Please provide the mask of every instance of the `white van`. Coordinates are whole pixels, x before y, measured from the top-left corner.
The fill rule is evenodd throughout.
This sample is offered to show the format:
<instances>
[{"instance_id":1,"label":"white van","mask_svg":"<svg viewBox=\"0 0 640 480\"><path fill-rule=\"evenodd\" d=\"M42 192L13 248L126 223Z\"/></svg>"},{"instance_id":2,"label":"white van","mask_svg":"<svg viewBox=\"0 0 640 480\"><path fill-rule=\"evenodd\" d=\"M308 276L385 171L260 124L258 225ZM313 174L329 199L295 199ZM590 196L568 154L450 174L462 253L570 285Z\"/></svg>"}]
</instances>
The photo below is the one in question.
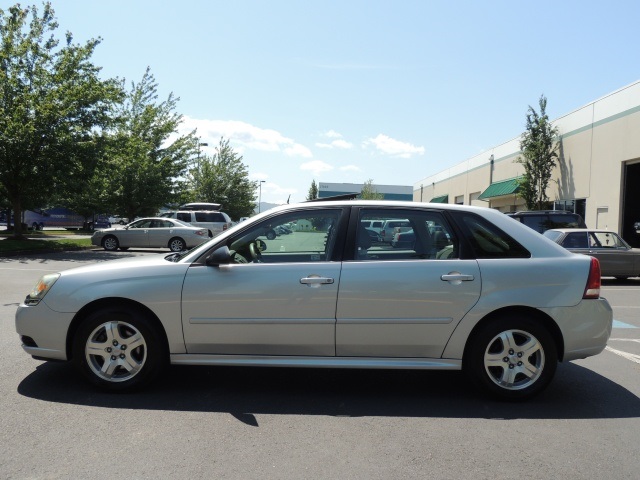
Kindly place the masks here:
<instances>
[{"instance_id":1,"label":"white van","mask_svg":"<svg viewBox=\"0 0 640 480\"><path fill-rule=\"evenodd\" d=\"M172 211L161 214L160 217L173 218L190 224L193 226L203 228L207 228L209 232L209 237L213 237L219 234L225 230L231 227L232 223L230 218L225 212L208 210L204 211L198 210L180 210L178 211Z\"/></svg>"}]
</instances>

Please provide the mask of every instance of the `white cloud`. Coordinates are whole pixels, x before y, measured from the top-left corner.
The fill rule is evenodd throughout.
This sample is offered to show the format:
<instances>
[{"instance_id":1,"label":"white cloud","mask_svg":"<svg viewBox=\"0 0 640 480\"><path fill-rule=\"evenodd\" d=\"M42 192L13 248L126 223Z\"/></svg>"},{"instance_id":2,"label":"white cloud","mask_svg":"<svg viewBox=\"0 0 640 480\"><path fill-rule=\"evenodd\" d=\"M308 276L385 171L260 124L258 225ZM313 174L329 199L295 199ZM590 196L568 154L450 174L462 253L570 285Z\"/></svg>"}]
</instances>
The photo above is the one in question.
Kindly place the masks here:
<instances>
[{"instance_id":1,"label":"white cloud","mask_svg":"<svg viewBox=\"0 0 640 480\"><path fill-rule=\"evenodd\" d=\"M342 138L343 136L339 133L333 130L329 130L329 131L322 135L328 138Z\"/></svg>"},{"instance_id":2,"label":"white cloud","mask_svg":"<svg viewBox=\"0 0 640 480\"><path fill-rule=\"evenodd\" d=\"M315 146L319 148L327 149L331 149L335 148L340 149L351 149L353 146L353 144L343 139L343 135L333 130L330 130L320 136L327 138L334 139L328 143L316 143Z\"/></svg>"},{"instance_id":3,"label":"white cloud","mask_svg":"<svg viewBox=\"0 0 640 480\"><path fill-rule=\"evenodd\" d=\"M284 153L290 156L297 156L307 158L313 157L311 151L306 147L300 144L293 144L292 146L284 148Z\"/></svg>"},{"instance_id":4,"label":"white cloud","mask_svg":"<svg viewBox=\"0 0 640 480\"><path fill-rule=\"evenodd\" d=\"M363 146L367 146L371 144L379 151L385 154L402 158L409 158L414 155L422 155L426 152L423 146L418 147L411 144L393 139L383 134L379 134L376 138L371 138L364 142Z\"/></svg>"},{"instance_id":5,"label":"white cloud","mask_svg":"<svg viewBox=\"0 0 640 480\"><path fill-rule=\"evenodd\" d=\"M195 119L185 116L180 127L180 133L187 133L197 128L197 134L201 141L209 143L210 147L216 144L219 139L223 137L238 145L238 150L243 151L248 149L271 152L283 152L287 155L308 158L313 156L308 148L283 135L275 130L257 127L242 121L224 120L205 120Z\"/></svg>"},{"instance_id":6,"label":"white cloud","mask_svg":"<svg viewBox=\"0 0 640 480\"><path fill-rule=\"evenodd\" d=\"M344 171L348 171L359 172L363 170L359 167L355 165L345 165L347 166L340 167L339 170Z\"/></svg>"},{"instance_id":7,"label":"white cloud","mask_svg":"<svg viewBox=\"0 0 640 480\"><path fill-rule=\"evenodd\" d=\"M315 145L320 148L329 149L337 148L338 149L351 149L353 146L353 144L344 140L335 140L330 143L316 143Z\"/></svg>"},{"instance_id":8,"label":"white cloud","mask_svg":"<svg viewBox=\"0 0 640 480\"><path fill-rule=\"evenodd\" d=\"M316 176L322 173L330 171L334 169L334 167L326 163L319 160L308 162L301 165L299 169L312 172Z\"/></svg>"}]
</instances>

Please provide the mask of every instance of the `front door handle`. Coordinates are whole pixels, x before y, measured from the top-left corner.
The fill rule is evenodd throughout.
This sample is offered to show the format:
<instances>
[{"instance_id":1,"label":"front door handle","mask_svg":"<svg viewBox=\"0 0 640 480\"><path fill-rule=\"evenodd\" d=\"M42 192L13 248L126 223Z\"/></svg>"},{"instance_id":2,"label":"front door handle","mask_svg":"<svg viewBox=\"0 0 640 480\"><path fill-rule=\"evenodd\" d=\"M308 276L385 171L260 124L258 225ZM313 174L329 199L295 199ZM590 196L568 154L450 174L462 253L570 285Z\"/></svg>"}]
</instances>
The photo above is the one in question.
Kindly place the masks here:
<instances>
[{"instance_id":1,"label":"front door handle","mask_svg":"<svg viewBox=\"0 0 640 480\"><path fill-rule=\"evenodd\" d=\"M449 274L445 274L441 276L441 280L449 282L455 285L458 285L466 281L473 281L475 276L467 274L462 274L459 272L450 272Z\"/></svg>"},{"instance_id":2,"label":"front door handle","mask_svg":"<svg viewBox=\"0 0 640 480\"><path fill-rule=\"evenodd\" d=\"M319 287L324 284L333 284L335 279L326 277L321 277L318 275L310 275L300 279L300 283L307 285L310 287L315 288Z\"/></svg>"}]
</instances>

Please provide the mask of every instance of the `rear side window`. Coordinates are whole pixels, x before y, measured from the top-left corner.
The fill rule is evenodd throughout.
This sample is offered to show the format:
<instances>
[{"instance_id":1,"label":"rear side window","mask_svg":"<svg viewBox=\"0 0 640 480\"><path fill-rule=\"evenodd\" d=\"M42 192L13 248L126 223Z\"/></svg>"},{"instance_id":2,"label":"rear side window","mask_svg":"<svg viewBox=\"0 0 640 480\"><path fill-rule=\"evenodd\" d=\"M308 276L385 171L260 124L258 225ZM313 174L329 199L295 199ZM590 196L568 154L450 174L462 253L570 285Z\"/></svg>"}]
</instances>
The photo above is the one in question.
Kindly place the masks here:
<instances>
[{"instance_id":1,"label":"rear side window","mask_svg":"<svg viewBox=\"0 0 640 480\"><path fill-rule=\"evenodd\" d=\"M548 214L516 215L512 218L519 220L527 226L541 233L542 233L549 229L570 228L584 228L584 223L579 215L568 213L550 213Z\"/></svg>"},{"instance_id":2,"label":"rear side window","mask_svg":"<svg viewBox=\"0 0 640 480\"><path fill-rule=\"evenodd\" d=\"M528 258L531 256L529 251L502 230L478 216L470 214L463 214L462 218L464 225L468 230L468 239L474 251L476 258Z\"/></svg>"},{"instance_id":3,"label":"rear side window","mask_svg":"<svg viewBox=\"0 0 640 480\"><path fill-rule=\"evenodd\" d=\"M177 219L186 222L191 222L191 213L187 212L178 212L177 215Z\"/></svg>"},{"instance_id":4,"label":"rear side window","mask_svg":"<svg viewBox=\"0 0 640 480\"><path fill-rule=\"evenodd\" d=\"M224 216L219 212L195 212L195 217L197 222L226 222Z\"/></svg>"}]
</instances>

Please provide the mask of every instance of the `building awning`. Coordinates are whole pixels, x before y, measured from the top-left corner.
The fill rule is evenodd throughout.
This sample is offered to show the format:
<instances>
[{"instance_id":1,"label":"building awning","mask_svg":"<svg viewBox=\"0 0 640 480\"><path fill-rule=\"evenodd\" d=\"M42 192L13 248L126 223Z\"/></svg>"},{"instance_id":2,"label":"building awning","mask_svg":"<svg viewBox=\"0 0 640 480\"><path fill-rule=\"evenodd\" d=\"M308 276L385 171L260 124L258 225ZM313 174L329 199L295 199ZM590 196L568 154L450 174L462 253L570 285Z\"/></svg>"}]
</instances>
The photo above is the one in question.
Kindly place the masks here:
<instances>
[{"instance_id":1,"label":"building awning","mask_svg":"<svg viewBox=\"0 0 640 480\"><path fill-rule=\"evenodd\" d=\"M478 198L480 200L486 200L492 198L513 194L517 193L520 187L519 183L520 177L493 183L486 189L481 194Z\"/></svg>"},{"instance_id":2,"label":"building awning","mask_svg":"<svg viewBox=\"0 0 640 480\"><path fill-rule=\"evenodd\" d=\"M437 197L433 197L430 201L430 203L448 203L448 194L444 195L438 196Z\"/></svg>"}]
</instances>

